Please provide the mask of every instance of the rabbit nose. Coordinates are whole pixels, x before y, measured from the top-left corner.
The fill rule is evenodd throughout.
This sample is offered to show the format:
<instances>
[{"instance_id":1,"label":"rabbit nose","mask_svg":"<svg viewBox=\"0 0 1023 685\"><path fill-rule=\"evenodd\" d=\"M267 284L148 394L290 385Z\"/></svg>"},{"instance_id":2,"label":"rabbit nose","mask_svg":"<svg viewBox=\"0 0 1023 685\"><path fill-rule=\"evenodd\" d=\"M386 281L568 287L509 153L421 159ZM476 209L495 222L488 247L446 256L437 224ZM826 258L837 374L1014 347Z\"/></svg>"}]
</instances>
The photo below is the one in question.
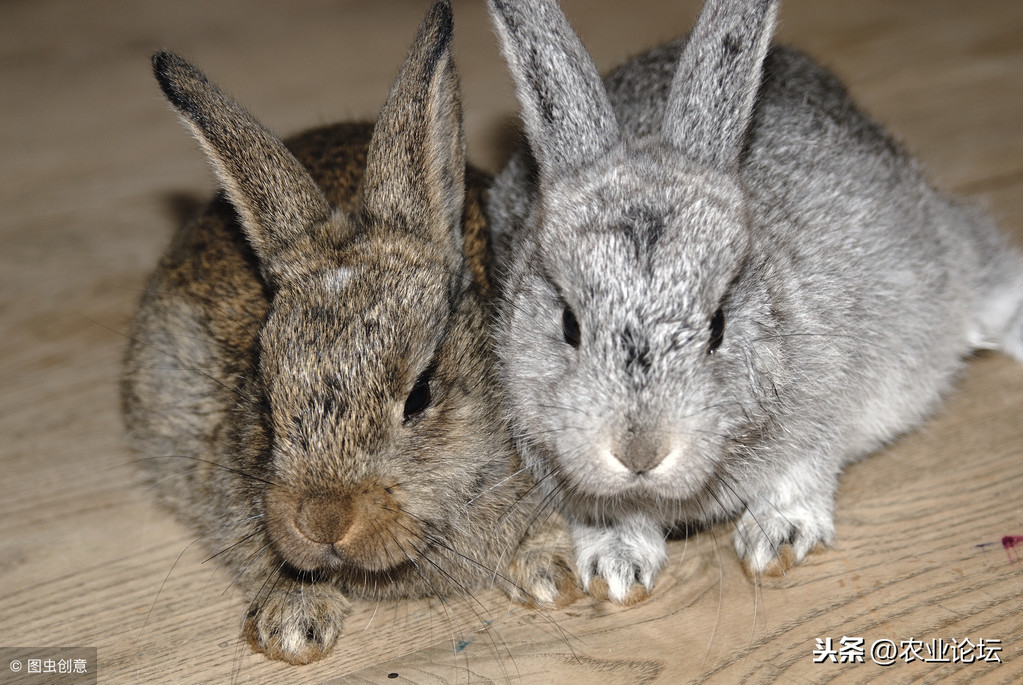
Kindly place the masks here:
<instances>
[{"instance_id":1,"label":"rabbit nose","mask_svg":"<svg viewBox=\"0 0 1023 685\"><path fill-rule=\"evenodd\" d=\"M643 433L636 433L630 431L622 448L615 452L615 457L625 466L635 474L641 475L657 467L663 460L666 454L658 441Z\"/></svg>"},{"instance_id":2,"label":"rabbit nose","mask_svg":"<svg viewBox=\"0 0 1023 685\"><path fill-rule=\"evenodd\" d=\"M311 496L303 500L294 519L294 524L302 534L314 542L322 544L331 544L342 540L350 529L354 519L350 497L341 496Z\"/></svg>"},{"instance_id":3,"label":"rabbit nose","mask_svg":"<svg viewBox=\"0 0 1023 685\"><path fill-rule=\"evenodd\" d=\"M264 495L267 526L272 543L285 561L295 568L309 571L349 565L369 570L381 570L390 568L409 559L407 550L421 544L419 523L407 515L389 487L371 480L335 490L318 490L311 492L300 487L271 487Z\"/></svg>"}]
</instances>

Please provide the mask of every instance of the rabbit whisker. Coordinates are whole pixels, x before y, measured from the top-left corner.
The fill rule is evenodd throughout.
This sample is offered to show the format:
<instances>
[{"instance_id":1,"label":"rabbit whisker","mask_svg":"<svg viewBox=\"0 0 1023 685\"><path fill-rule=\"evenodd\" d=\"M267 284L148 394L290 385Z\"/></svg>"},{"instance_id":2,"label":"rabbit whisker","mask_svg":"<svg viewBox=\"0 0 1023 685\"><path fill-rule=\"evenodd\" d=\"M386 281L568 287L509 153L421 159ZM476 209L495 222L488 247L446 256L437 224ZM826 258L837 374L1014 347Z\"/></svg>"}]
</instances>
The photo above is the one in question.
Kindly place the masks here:
<instances>
[{"instance_id":1,"label":"rabbit whisker","mask_svg":"<svg viewBox=\"0 0 1023 685\"><path fill-rule=\"evenodd\" d=\"M216 467L237 475L275 487L281 487L277 483L219 463L214 461L191 455L179 454L172 454L170 455L161 455L145 457L139 457L138 461L154 460L161 459L186 459Z\"/></svg>"},{"instance_id":2,"label":"rabbit whisker","mask_svg":"<svg viewBox=\"0 0 1023 685\"><path fill-rule=\"evenodd\" d=\"M269 573L260 588L255 595L253 601L249 606L252 607L254 603L257 604L255 615L261 614L264 610L271 597L273 597L281 580L285 580L288 585L288 590L281 590L286 593L290 591L290 587L294 585L294 580L286 577L284 573L286 562L281 561L274 570ZM267 590L267 585L272 578L273 582Z\"/></svg>"},{"instance_id":3,"label":"rabbit whisker","mask_svg":"<svg viewBox=\"0 0 1023 685\"><path fill-rule=\"evenodd\" d=\"M447 600L446 596L437 589L410 554L409 554L395 537L394 542L408 560L417 574L431 590L431 596L437 599L441 604L452 628L451 638L453 655L457 660L458 648L458 642L463 640L461 634L457 627L457 617L453 608ZM477 614L477 618L485 628L487 623ZM471 611L475 612L472 606L462 598Z\"/></svg>"},{"instance_id":4,"label":"rabbit whisker","mask_svg":"<svg viewBox=\"0 0 1023 685\"><path fill-rule=\"evenodd\" d=\"M537 480L525 491L513 500L506 508L504 513L497 519L497 524L502 524L507 517L519 506L521 502L534 493L548 477L553 475L553 471L542 478Z\"/></svg>"},{"instance_id":5,"label":"rabbit whisker","mask_svg":"<svg viewBox=\"0 0 1023 685\"><path fill-rule=\"evenodd\" d=\"M513 478L527 471L529 467L521 467L484 490L466 502L465 505L471 505L479 499Z\"/></svg>"},{"instance_id":6,"label":"rabbit whisker","mask_svg":"<svg viewBox=\"0 0 1023 685\"><path fill-rule=\"evenodd\" d=\"M442 567L427 556L424 556L413 544L413 547L421 557L431 565L461 593L455 593L473 613L482 628L482 632L487 635L496 654L502 651L498 646L493 632L488 628L494 619L490 618L492 614L469 589L460 583ZM504 651L514 664L514 657L506 644ZM482 614L475 608L474 603L483 612Z\"/></svg>"},{"instance_id":7,"label":"rabbit whisker","mask_svg":"<svg viewBox=\"0 0 1023 685\"><path fill-rule=\"evenodd\" d=\"M263 532L257 529L228 546L205 558L201 563L204 564L232 550L248 541ZM243 522L264 518L262 514L243 519Z\"/></svg>"},{"instance_id":8,"label":"rabbit whisker","mask_svg":"<svg viewBox=\"0 0 1023 685\"><path fill-rule=\"evenodd\" d=\"M216 532L215 530L206 533L196 538L190 542L180 551L168 572L164 578L148 611L136 637L136 642L140 640L143 631L148 623L149 620L161 594L173 571L183 556L191 546L208 536Z\"/></svg>"},{"instance_id":9,"label":"rabbit whisker","mask_svg":"<svg viewBox=\"0 0 1023 685\"><path fill-rule=\"evenodd\" d=\"M252 563L260 556L266 553L272 546L272 542L267 542L243 560L244 562L241 568L235 575L232 580L223 591L222 595L227 593L244 575L248 570ZM282 560L281 567L283 568L284 563Z\"/></svg>"}]
</instances>

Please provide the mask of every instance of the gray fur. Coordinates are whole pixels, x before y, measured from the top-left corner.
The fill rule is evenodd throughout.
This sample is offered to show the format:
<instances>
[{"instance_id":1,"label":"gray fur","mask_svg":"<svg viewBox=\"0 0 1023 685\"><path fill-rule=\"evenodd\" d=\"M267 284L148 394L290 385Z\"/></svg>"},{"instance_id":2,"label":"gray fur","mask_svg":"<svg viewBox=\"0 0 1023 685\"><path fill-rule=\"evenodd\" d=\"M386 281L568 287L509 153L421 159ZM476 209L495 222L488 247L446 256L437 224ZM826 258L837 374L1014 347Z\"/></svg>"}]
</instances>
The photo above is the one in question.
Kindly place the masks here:
<instances>
[{"instance_id":1,"label":"gray fur","mask_svg":"<svg viewBox=\"0 0 1023 685\"><path fill-rule=\"evenodd\" d=\"M521 50L505 51L509 66L515 75L518 89L527 88L532 96L521 99L523 124L534 145L541 175L550 175L565 172L599 158L617 138L617 126L595 66L558 7L553 4L520 3L516 0L492 0L490 4L495 26L503 45L521 45Z\"/></svg>"},{"instance_id":2,"label":"gray fur","mask_svg":"<svg viewBox=\"0 0 1023 685\"><path fill-rule=\"evenodd\" d=\"M572 132L534 131L529 118L539 96L533 85L563 74L535 75L523 66L523 53L558 53L572 42L552 0L522 0L514 11L518 34L498 30L522 105L529 149L520 150L495 181L488 204L504 279L496 336L507 408L523 459L556 497L571 524L584 586L601 577L613 599L627 602L639 584L649 590L665 557L665 528L739 517L733 541L748 573L780 572L832 538L835 487L843 467L912 428L931 413L973 349L999 348L1023 360L1023 259L985 215L932 188L908 153L856 107L836 78L801 52L769 45L776 2L708 0L692 34L638 56L611 72L602 82L618 123L603 154L560 174L543 174L547 140L571 148ZM565 343L566 306L579 322L579 346ZM711 345L718 308L726 321L720 347ZM507 6L489 3L496 25L509 21ZM550 106L571 112L585 104L557 102ZM565 64L550 55L535 64ZM593 78L590 66L574 77ZM597 83L573 92L600 90Z\"/></svg>"},{"instance_id":3,"label":"gray fur","mask_svg":"<svg viewBox=\"0 0 1023 685\"><path fill-rule=\"evenodd\" d=\"M147 480L160 500L195 530L250 602L243 629L253 649L294 664L321 659L335 646L351 599L456 594L495 582L520 602L554 607L574 600L577 591L556 517L549 520L496 410L497 390L489 333L490 259L481 197L487 178L464 163L459 89L450 54L451 12L445 0L435 4L424 22L376 124L339 124L309 131L282 143L184 60L165 52L153 57L157 79L211 158L227 194L178 232L147 287L132 327L123 386L123 402L130 443L140 454Z\"/></svg>"}]
</instances>

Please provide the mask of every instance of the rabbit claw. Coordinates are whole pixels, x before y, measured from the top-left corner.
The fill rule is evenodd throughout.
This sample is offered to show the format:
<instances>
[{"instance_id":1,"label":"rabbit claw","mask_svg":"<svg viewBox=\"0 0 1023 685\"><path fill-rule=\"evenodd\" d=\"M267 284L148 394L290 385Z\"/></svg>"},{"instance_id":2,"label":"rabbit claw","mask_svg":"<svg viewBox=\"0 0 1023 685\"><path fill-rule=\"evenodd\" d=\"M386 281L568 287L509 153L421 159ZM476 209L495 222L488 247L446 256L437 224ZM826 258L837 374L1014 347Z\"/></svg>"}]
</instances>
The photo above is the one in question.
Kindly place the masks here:
<instances>
[{"instance_id":1,"label":"rabbit claw","mask_svg":"<svg viewBox=\"0 0 1023 685\"><path fill-rule=\"evenodd\" d=\"M834 524L830 511L802 505L782 510L774 508L764 508L757 511L747 510L736 525L733 542L746 574L753 579L759 576L780 576L799 563L812 551L831 544L834 538Z\"/></svg>"},{"instance_id":2,"label":"rabbit claw","mask_svg":"<svg viewBox=\"0 0 1023 685\"><path fill-rule=\"evenodd\" d=\"M646 599L667 556L663 533L658 526L641 517L622 520L610 527L583 525L577 525L573 529L578 558L578 566L584 589L592 596L598 599L608 599L619 604L630 605Z\"/></svg>"},{"instance_id":3,"label":"rabbit claw","mask_svg":"<svg viewBox=\"0 0 1023 685\"><path fill-rule=\"evenodd\" d=\"M332 586L305 584L294 590L273 593L253 606L246 618L243 633L253 649L272 659L284 661L294 665L307 664L322 659L332 651L341 633L344 619L348 612L349 602L341 592Z\"/></svg>"}]
</instances>

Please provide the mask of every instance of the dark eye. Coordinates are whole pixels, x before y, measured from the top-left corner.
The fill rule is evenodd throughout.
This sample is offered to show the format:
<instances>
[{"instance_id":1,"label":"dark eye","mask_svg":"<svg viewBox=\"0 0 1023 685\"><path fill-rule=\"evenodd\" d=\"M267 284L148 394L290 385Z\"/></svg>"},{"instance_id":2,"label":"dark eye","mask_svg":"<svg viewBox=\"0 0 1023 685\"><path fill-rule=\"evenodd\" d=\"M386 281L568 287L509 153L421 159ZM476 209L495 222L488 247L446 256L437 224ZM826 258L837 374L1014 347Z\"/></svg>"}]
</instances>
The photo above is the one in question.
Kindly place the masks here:
<instances>
[{"instance_id":1,"label":"dark eye","mask_svg":"<svg viewBox=\"0 0 1023 685\"><path fill-rule=\"evenodd\" d=\"M579 347L581 340L581 335L579 323L573 311L567 306L565 306L562 318L564 341L575 348Z\"/></svg>"},{"instance_id":2,"label":"dark eye","mask_svg":"<svg viewBox=\"0 0 1023 685\"><path fill-rule=\"evenodd\" d=\"M404 407L404 422L407 423L422 413L431 404L432 398L430 387L430 382L434 367L430 367L420 375L406 400Z\"/></svg>"},{"instance_id":3,"label":"dark eye","mask_svg":"<svg viewBox=\"0 0 1023 685\"><path fill-rule=\"evenodd\" d=\"M713 354L719 348L723 341L725 322L724 311L720 307L715 313L710 324L710 339L708 345L708 353Z\"/></svg>"}]
</instances>

